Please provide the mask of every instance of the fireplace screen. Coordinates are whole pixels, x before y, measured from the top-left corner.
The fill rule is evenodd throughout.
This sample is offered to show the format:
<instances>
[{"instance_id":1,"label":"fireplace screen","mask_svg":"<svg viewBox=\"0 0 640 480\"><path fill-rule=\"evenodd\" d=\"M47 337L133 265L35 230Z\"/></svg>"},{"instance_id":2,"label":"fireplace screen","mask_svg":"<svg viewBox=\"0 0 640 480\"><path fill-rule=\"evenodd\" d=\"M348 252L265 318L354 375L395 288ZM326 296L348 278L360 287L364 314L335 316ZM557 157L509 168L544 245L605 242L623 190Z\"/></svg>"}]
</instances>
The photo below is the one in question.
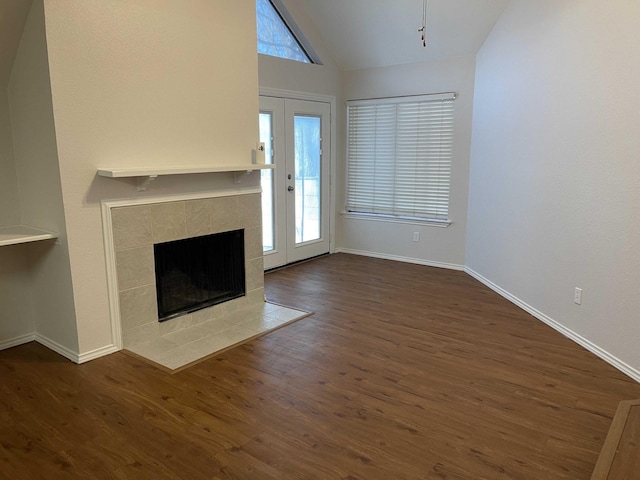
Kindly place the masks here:
<instances>
[{"instance_id":1,"label":"fireplace screen","mask_svg":"<svg viewBox=\"0 0 640 480\"><path fill-rule=\"evenodd\" d=\"M244 229L216 234L157 244L154 245L156 283L159 322L246 295L245 293Z\"/></svg>"}]
</instances>

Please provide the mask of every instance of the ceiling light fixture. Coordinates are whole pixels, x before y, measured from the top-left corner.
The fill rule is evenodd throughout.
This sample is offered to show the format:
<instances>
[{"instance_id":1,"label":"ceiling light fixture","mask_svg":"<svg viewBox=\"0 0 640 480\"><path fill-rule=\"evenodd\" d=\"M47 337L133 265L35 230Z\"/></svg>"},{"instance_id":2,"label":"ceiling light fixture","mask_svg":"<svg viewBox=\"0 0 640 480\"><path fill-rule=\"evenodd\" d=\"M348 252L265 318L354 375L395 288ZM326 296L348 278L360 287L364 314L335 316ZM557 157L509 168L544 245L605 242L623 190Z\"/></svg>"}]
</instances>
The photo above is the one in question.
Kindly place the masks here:
<instances>
[{"instance_id":1,"label":"ceiling light fixture","mask_svg":"<svg viewBox=\"0 0 640 480\"><path fill-rule=\"evenodd\" d=\"M423 0L423 11L422 24L421 28L418 29L418 32L421 32L421 39L423 47L427 46L426 39L426 35L427 13L427 0Z\"/></svg>"}]
</instances>

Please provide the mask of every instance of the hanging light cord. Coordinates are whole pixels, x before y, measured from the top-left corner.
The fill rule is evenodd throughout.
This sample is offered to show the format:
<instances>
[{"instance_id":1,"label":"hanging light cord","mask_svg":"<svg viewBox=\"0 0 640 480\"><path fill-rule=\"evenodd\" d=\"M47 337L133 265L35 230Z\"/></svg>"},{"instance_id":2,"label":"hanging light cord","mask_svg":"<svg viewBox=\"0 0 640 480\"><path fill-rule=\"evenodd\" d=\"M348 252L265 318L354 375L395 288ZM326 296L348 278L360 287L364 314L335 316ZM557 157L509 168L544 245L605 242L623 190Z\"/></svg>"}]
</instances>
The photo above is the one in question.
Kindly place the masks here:
<instances>
[{"instance_id":1,"label":"hanging light cord","mask_svg":"<svg viewBox=\"0 0 640 480\"><path fill-rule=\"evenodd\" d=\"M427 47L426 38L426 34L427 12L427 0L423 0L423 9L422 24L421 28L418 29L418 32L421 32L421 39L423 47Z\"/></svg>"}]
</instances>

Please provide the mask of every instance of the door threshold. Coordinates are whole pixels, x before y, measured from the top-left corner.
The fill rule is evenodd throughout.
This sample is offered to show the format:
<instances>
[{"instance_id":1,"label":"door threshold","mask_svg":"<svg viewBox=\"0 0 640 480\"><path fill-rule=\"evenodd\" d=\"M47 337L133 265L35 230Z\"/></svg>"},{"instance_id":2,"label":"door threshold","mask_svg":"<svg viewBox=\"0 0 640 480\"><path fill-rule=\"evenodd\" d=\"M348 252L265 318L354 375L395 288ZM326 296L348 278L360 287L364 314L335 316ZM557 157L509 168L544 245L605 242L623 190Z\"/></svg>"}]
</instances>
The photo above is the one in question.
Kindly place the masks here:
<instances>
[{"instance_id":1,"label":"door threshold","mask_svg":"<svg viewBox=\"0 0 640 480\"><path fill-rule=\"evenodd\" d=\"M304 263L312 261L320 258L329 256L330 254L329 252L321 254L305 259L300 260L283 265L267 269L263 272L266 274L274 272Z\"/></svg>"}]
</instances>

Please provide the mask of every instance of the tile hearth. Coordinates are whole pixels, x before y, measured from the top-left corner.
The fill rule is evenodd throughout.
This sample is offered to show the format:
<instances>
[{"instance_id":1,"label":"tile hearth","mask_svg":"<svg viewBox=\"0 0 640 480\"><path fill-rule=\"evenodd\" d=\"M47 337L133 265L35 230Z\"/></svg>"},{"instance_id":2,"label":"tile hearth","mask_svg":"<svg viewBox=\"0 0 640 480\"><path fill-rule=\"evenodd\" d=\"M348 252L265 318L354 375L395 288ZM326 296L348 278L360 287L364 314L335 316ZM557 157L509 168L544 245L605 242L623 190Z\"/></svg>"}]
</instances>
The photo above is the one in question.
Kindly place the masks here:
<instances>
[{"instance_id":1,"label":"tile hearth","mask_svg":"<svg viewBox=\"0 0 640 480\"><path fill-rule=\"evenodd\" d=\"M264 303L244 308L209 320L198 323L197 318L197 312L186 317L191 317L192 325L154 338L148 341L128 346L126 350L171 370L178 370L197 361L269 332L310 315L311 313L269 303Z\"/></svg>"}]
</instances>

